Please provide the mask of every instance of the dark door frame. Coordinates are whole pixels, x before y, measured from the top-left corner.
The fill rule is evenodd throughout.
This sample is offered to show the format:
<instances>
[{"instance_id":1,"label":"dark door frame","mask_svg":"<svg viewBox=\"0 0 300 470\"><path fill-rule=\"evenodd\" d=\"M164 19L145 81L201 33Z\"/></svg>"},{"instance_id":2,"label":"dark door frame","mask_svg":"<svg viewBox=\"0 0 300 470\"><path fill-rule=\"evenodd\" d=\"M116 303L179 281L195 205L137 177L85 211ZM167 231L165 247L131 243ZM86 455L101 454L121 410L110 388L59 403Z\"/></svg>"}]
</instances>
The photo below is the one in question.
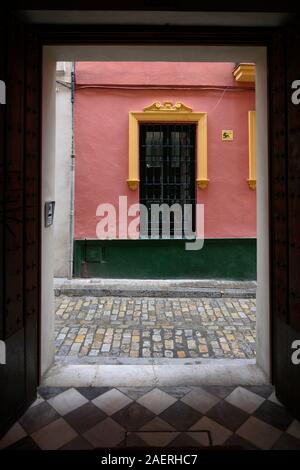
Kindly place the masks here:
<instances>
[{"instance_id":1,"label":"dark door frame","mask_svg":"<svg viewBox=\"0 0 300 470\"><path fill-rule=\"evenodd\" d=\"M22 238L21 257L16 258L6 253L3 265L6 277L3 282L3 293L0 326L4 331L15 311L14 304L18 305L18 310L23 315L25 328L22 338L29 345L27 353L29 359L24 358L23 381L24 398L12 397L19 402L18 409L10 405L9 390L14 390L17 377L14 360L12 360L9 373L5 373L7 404L5 411L5 422L1 432L16 420L34 398L39 381L37 360L40 356L34 341L40 342L39 330L41 321L41 229L42 221L41 200L41 125L41 114L40 85L42 74L42 47L48 45L133 45L165 45L266 46L268 53L269 142L270 234L270 294L272 365L272 379L277 388L277 395L291 410L296 416L300 418L300 404L298 400L300 385L299 370L290 364L289 341L300 328L299 303L300 294L299 248L300 224L299 209L299 170L297 161L298 155L292 148L300 148L299 115L291 105L290 94L290 80L300 78L299 64L296 59L300 45L300 39L296 29L284 30L276 28L250 28L170 27L107 25L103 26L61 25L25 25L21 28L8 21L4 28L4 44L8 51L21 53L18 64L7 55L8 67L4 64L8 75L20 70L25 78L21 77L18 83L11 82L8 88L13 97L24 96L22 112L25 119L24 124L13 123L11 129L7 115L1 115L0 125L7 133L4 150L0 148L0 156L6 155L6 162L3 167L5 176L10 156L10 147L15 154L21 176L23 163L27 172L22 177L25 185L23 189L24 201L37 201L34 205L23 203L23 214L16 229ZM10 300L15 277L22 294ZM5 180L4 201L8 190L14 191L14 181ZM4 223L9 214L9 207L4 203ZM24 143L24 147L14 145L15 138ZM21 44L25 46L25 54L20 48ZM7 241L12 236L6 231ZM30 278L27 271L33 273ZM18 36L13 34L18 29Z\"/></svg>"},{"instance_id":2,"label":"dark door frame","mask_svg":"<svg viewBox=\"0 0 300 470\"><path fill-rule=\"evenodd\" d=\"M267 48L268 52L268 67L270 67L270 51L273 49L274 39L277 35L277 30L270 28L207 28L183 27L164 27L107 25L103 27L88 26L76 25L78 26L39 25L34 28L39 39L41 50L43 46L80 45L166 45L170 44L199 45L239 46L262 46ZM274 259L271 242L270 239L270 259ZM270 233L272 233L272 217L270 221ZM270 281L272 280L272 269L270 265ZM274 185L270 180L270 191ZM270 283L270 295L272 291L272 284ZM271 217L271 205L270 203L269 212ZM272 348L271 337L270 339L270 345Z\"/></svg>"},{"instance_id":3,"label":"dark door frame","mask_svg":"<svg viewBox=\"0 0 300 470\"><path fill-rule=\"evenodd\" d=\"M269 153L268 157L269 175L269 241L270 319L271 377L277 388L277 395L296 415L300 416L300 403L297 398L300 385L299 372L291 363L290 342L300 330L300 319L297 308L299 307L300 273L297 267L300 263L299 254L299 240L295 235L299 226L298 207L293 201L299 193L297 171L297 155L293 150L293 145L300 143L297 139L297 121L298 115L292 107L290 98L291 74L298 72L297 51L295 44L299 45L299 35L293 25L283 28L249 28L233 27L229 28L157 26L135 26L115 25L95 26L69 25L36 26L35 31L39 38L41 46L47 45L179 45L250 46L265 46L267 51L268 85L268 129ZM288 72L288 58L292 64ZM284 340L281 335L281 330L285 330ZM289 48L294 51L294 57L289 52ZM294 383L289 380L292 376ZM290 138L292 132L294 137Z\"/></svg>"}]
</instances>

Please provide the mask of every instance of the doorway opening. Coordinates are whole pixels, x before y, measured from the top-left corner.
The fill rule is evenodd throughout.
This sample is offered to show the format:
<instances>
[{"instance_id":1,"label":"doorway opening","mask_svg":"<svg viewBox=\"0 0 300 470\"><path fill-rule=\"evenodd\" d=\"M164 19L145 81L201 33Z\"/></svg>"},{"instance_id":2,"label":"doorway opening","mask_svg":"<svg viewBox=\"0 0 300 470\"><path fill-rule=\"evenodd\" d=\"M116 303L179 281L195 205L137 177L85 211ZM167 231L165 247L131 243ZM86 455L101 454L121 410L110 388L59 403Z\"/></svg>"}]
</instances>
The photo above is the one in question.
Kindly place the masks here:
<instances>
[{"instance_id":1,"label":"doorway opening","mask_svg":"<svg viewBox=\"0 0 300 470\"><path fill-rule=\"evenodd\" d=\"M228 250L229 240L206 236L204 242L210 249L205 265L208 274L202 278L203 266L197 257L201 251L186 250L180 259L177 254L187 240L174 238L177 229L175 214L170 216L171 240L164 238L163 233L165 217L161 213L156 225L148 218L137 240L93 239L81 231L81 237L76 237L76 189L78 193L77 217L81 210L83 218L88 212L86 194L97 191L85 176L98 173L85 159L85 168L79 166L76 140L80 132L80 126L92 127L93 116L89 105L83 119L75 115L75 226L73 279L55 280L56 323L56 365L45 376L46 383L57 385L67 367L77 371L76 366L101 366L101 371L87 368L83 380L92 381L105 370L114 382L112 366L145 366L142 373L149 382L156 380L163 367L176 366L178 373L169 380L174 384L186 379L203 382L207 381L208 366L211 383L226 381L225 375L230 371L230 381L241 380L262 382L269 377L269 311L267 295L268 291L268 217L267 154L266 111L266 68L264 48L226 47L183 47L178 58L176 48L152 47L122 47L122 57L113 46L75 48L44 47L44 84L43 101L48 110L54 105L55 77L58 61L67 60L82 64L116 64L120 67L125 58L133 63L190 64L204 63L230 64L233 70L240 64L256 65L256 87L253 106L248 106L246 115L247 157L243 165L249 172L242 181L253 198L254 176L249 145L251 116L248 112L254 112L256 102L257 142L257 219L257 253L254 264L248 264L248 269L256 272L257 255L257 302L255 306L256 279L243 278L243 284L227 273L233 267L245 275L245 258L241 255L245 246L250 260L255 241L240 237L238 249ZM203 159L203 134L197 142L195 116L188 125L180 114L175 123L166 114L178 112L170 109L144 111L153 104L145 90L138 90L146 95L145 107L127 109L128 113L146 113L148 121L139 123L139 146L129 159L132 148L121 156L126 174L123 180L129 192L130 202L135 202L137 185L139 189L138 201L146 206L150 202L189 204L192 208L190 220L192 230L195 226L196 189L200 201L205 201L205 190L213 186L209 171L212 165L208 151ZM42 374L53 364L55 331L53 293L43 289L42 336ZM49 117L44 121L43 156L43 187L49 190L43 199L59 199L59 192L53 195L55 184L48 146L53 138L53 123ZM234 153L229 146L239 138L227 116L215 131L225 154L219 154L218 165L224 168L231 166L226 153ZM43 283L53 280L54 263L49 263L49 254L56 252L52 228L43 230ZM114 161L105 162L112 179L103 179L110 193L117 187L117 196L123 195L125 189L116 186L114 178L118 172ZM202 106L193 107L186 96L181 101L189 109L179 111L186 115L207 111ZM215 105L232 92L215 90ZM156 239L143 241L143 234L148 235L153 227L156 231ZM175 91L156 89L153 93L170 97ZM78 142L78 147L87 149L86 156L93 154L93 142L87 147ZM156 100L163 106L174 106L176 100ZM92 85L88 90L80 90L87 100L88 93L97 93ZM211 279L222 270L226 272L225 279L218 275L212 288ZM136 328L135 319L139 324L144 315L145 328ZM116 148L118 139L110 138L111 146ZM240 93L245 95L247 86L242 83ZM128 381L117 372L122 383L129 385ZM83 322L93 320L92 330ZM105 119L113 126L110 116L104 112ZM181 94L191 95L191 90L180 90ZM114 91L119 102L121 93L119 89ZM156 121L153 117L155 112L163 116ZM244 220L249 220L252 216L249 212L244 215ZM186 368L182 376L178 369L181 365ZM237 257L232 263L228 262L233 253ZM167 243L172 241L174 245L166 251ZM85 226L78 221L79 232ZM75 380L74 374L69 380L68 386ZM122 132L129 129L127 121ZM130 271L139 275L130 276ZM220 256L226 257L220 263Z\"/></svg>"}]
</instances>

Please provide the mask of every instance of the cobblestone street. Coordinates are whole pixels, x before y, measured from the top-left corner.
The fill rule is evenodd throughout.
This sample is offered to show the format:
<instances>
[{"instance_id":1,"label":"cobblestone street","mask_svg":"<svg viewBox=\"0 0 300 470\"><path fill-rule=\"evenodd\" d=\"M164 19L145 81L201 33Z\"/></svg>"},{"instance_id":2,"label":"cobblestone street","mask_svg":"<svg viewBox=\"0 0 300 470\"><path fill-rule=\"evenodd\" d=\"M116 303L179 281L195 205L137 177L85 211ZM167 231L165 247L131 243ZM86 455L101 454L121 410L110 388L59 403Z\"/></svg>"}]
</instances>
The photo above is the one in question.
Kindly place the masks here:
<instances>
[{"instance_id":1,"label":"cobblestone street","mask_svg":"<svg viewBox=\"0 0 300 470\"><path fill-rule=\"evenodd\" d=\"M86 356L90 358L105 357L140 358L255 358L255 334L256 304L255 299L219 298L168 298L84 297L68 297L63 295L56 298L56 332L55 341L57 358L67 357L82 358Z\"/></svg>"}]
</instances>

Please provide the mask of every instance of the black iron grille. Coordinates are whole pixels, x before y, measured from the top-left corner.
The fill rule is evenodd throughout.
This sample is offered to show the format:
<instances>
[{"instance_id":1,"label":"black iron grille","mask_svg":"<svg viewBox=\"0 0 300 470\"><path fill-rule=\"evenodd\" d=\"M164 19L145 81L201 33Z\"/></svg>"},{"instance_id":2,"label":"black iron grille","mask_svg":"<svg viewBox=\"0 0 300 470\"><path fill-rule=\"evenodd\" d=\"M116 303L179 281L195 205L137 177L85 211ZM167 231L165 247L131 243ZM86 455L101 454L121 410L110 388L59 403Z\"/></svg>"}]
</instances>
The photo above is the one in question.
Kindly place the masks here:
<instances>
[{"instance_id":1,"label":"black iron grille","mask_svg":"<svg viewBox=\"0 0 300 470\"><path fill-rule=\"evenodd\" d=\"M150 237L154 229L156 234L155 238L164 238L168 224L170 227L169 234L170 238L180 238L184 236L184 227L194 231L195 227L195 205L196 199L195 176L195 138L196 124L142 124L140 128L140 203L148 208L148 218L141 217L141 237L145 236ZM164 213L160 213L158 223L151 222L151 208L153 204L166 204L169 208L174 204L179 204L182 209L182 221L179 225L178 220L171 211L169 223ZM184 218L184 205L191 205L191 217L187 221L187 213Z\"/></svg>"}]
</instances>

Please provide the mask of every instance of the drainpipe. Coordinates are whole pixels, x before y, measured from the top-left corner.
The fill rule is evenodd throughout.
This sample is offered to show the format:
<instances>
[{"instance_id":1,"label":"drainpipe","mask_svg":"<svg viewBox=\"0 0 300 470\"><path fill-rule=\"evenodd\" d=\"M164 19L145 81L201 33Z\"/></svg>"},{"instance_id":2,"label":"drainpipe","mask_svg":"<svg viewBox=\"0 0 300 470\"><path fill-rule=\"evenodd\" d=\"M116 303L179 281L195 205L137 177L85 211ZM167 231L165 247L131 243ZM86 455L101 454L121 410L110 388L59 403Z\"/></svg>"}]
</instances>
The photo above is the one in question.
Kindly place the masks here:
<instances>
[{"instance_id":1,"label":"drainpipe","mask_svg":"<svg viewBox=\"0 0 300 470\"><path fill-rule=\"evenodd\" d=\"M69 256L68 275L68 279L72 279L73 275L73 257L74 247L73 249L74 241L74 198L75 164L75 156L74 133L74 105L75 83L75 64L76 63L72 62L71 75L71 148L70 171L70 204L69 227Z\"/></svg>"}]
</instances>

